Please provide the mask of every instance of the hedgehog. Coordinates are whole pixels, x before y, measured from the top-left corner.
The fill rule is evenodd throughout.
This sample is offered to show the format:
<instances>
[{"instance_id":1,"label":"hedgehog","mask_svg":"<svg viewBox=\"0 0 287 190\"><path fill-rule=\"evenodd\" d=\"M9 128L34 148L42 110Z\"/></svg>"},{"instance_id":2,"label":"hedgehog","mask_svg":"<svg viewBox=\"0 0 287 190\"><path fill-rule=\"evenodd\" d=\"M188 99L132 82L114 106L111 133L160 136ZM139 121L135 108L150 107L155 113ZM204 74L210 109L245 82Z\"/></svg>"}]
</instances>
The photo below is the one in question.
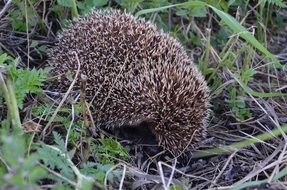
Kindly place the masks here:
<instances>
[{"instance_id":1,"label":"hedgehog","mask_svg":"<svg viewBox=\"0 0 287 190\"><path fill-rule=\"evenodd\" d=\"M71 84L70 76L74 77L78 68L77 59L80 63L80 74L87 76L86 89L86 98L90 101L92 106L91 111L94 118L94 122L97 127L115 128L125 126L138 126L143 123L147 123L151 132L160 146L176 154L197 148L201 141L205 137L209 112L209 89L203 77L180 43L169 34L158 28L152 23L142 18L137 18L128 13L116 10L108 11L98 11L94 10L88 15L80 17L72 21L71 26L63 30L59 36L55 46L48 51L48 62L53 69L53 74L57 75L57 89L65 92ZM74 86L74 90L80 90L80 81L79 78Z\"/></svg>"}]
</instances>

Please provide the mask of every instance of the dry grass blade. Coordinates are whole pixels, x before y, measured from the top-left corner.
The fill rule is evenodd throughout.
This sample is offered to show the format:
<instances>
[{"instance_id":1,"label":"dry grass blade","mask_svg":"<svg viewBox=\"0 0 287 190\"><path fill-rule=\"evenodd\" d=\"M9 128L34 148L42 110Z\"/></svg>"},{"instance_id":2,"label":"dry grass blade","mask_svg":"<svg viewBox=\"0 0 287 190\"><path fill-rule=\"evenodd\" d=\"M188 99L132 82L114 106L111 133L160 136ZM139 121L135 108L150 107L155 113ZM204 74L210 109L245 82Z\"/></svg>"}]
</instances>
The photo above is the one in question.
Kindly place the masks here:
<instances>
[{"instance_id":1,"label":"dry grass blade","mask_svg":"<svg viewBox=\"0 0 287 190\"><path fill-rule=\"evenodd\" d=\"M3 16L10 6L12 2L12 0L8 0L5 5L0 12L0 20L2 16Z\"/></svg>"},{"instance_id":2,"label":"dry grass blade","mask_svg":"<svg viewBox=\"0 0 287 190\"><path fill-rule=\"evenodd\" d=\"M68 146L69 137L71 129L75 119L75 115L74 111L75 113L74 108L74 106L73 103L71 107L73 108L71 109L72 111L71 115L72 113L72 119L69 125L66 136L65 143L65 148L68 153L67 145Z\"/></svg>"},{"instance_id":3,"label":"dry grass blade","mask_svg":"<svg viewBox=\"0 0 287 190\"><path fill-rule=\"evenodd\" d=\"M48 129L54 120L54 119L56 116L58 112L63 105L71 91L73 87L77 80L78 76L80 72L81 63L80 62L78 56L76 52L74 52L76 59L78 67L74 78L70 86L65 94L63 98L56 109L49 121L43 130L42 135L44 138L47 129Z\"/></svg>"},{"instance_id":4,"label":"dry grass blade","mask_svg":"<svg viewBox=\"0 0 287 190\"><path fill-rule=\"evenodd\" d=\"M287 189L287 143L287 59L286 36L287 7L274 6L271 1L222 1L218 4L207 0L182 2L178 1L169 2L165 1L93 1L60 0L56 1L16 0L4 0L0 5L0 67L0 167L5 179L0 182L0 189L26 189L32 187L40 189L55 188L96 189L135 189L139 190L156 189L172 190L231 189ZM208 121L207 134L191 153L183 151L176 157L159 146L148 121L133 128L128 127L118 128L110 125L111 119L102 124L98 123L113 113L120 116L120 111L112 111L118 107L125 108L123 112L127 114L127 122L119 118L121 124L130 124L129 119L133 119L136 113L140 119L152 115L168 115L167 121L175 121L172 116L180 113L175 109L159 109L158 114L152 114L150 109L164 104L165 108L174 103L173 94L178 95L173 89L165 91L163 86L154 88L154 94L160 103L153 105L154 100L142 104L138 108L134 108L138 99L144 99L144 93L152 89L149 86L140 92L142 86L128 87L138 81L148 84L148 79L156 76L160 79L168 76L173 83L167 86L182 88L187 84L191 84L192 80L178 80L172 77L184 73L187 67L182 68L176 73L165 73L160 70L155 74L148 69L144 71L145 79L139 80L143 73L137 68L152 62L150 69L168 61L169 71L173 71L175 63L183 57L174 51L171 56L166 56L165 44L157 43L158 37L146 38L150 31L143 27L137 36L130 33L138 26L118 24L120 32L109 24L94 30L102 23L88 24L90 13L83 20L87 27L77 27L75 17L89 12L92 7L123 10L142 16L158 29L168 33L180 43L191 62L195 63L210 88L211 116ZM57 77L45 76L37 92L28 91L21 85L15 86L18 78L29 86L32 73L24 81L21 71L34 71L51 66L51 58L58 57L46 53L52 51L71 40L60 41L65 31L69 31L70 25L76 26L71 46L59 53L61 56L51 73ZM33 134L22 133L13 137L15 117L20 128L32 129ZM24 90L23 109L19 109L20 103L10 99L20 96ZM151 125L160 124L169 130L169 125L160 118L153 120ZM147 56L151 61L145 59L139 54L146 49L152 49ZM110 28L113 33L105 39L102 29ZM129 102L128 106L123 103L118 106L109 106L122 99ZM3 139L11 136L13 145L9 148ZM16 143L19 137L28 139L26 148L22 143ZM18 63L9 58L5 52L20 58ZM193 112L178 114L180 118L193 116ZM188 101L184 97L178 102L185 108ZM132 101L126 94L133 90L131 97L139 97ZM35 159L35 168L25 169ZM97 40L89 36L99 30ZM192 118L185 122L178 122L186 127ZM120 34L124 27L123 37L114 41ZM72 49L78 52L72 52L73 63L69 63ZM278 0L277 5L287 4L282 0ZM103 73L99 73L100 68L108 68ZM147 114L142 114L143 108L148 108ZM164 110L171 110L171 114L163 114ZM16 147L23 148L18 151L10 151ZM89 51L81 50L82 46L88 47ZM19 152L24 153L13 162ZM189 139L191 143L194 136L191 132ZM95 81L99 75L103 75L101 80ZM90 46L88 42L99 42ZM162 83L156 79L153 84ZM10 81L5 80L10 73ZM137 63L133 67L131 60ZM100 113L96 113L95 109L100 109ZM136 45L143 38L143 43ZM131 78L129 73L136 73ZM11 153L11 160L6 156ZM123 86L121 80L128 84ZM123 45L129 41L131 45ZM4 154L5 146L8 153ZM114 53L108 53L114 48ZM11 69L11 63L16 65ZM77 92L75 99L73 91ZM54 97L60 97L58 102ZM177 149L181 146L175 143ZM25 171L24 177L20 171ZM122 87L125 91L119 92Z\"/></svg>"},{"instance_id":5,"label":"dry grass blade","mask_svg":"<svg viewBox=\"0 0 287 190\"><path fill-rule=\"evenodd\" d=\"M228 158L225 164L222 169L221 169L219 173L213 181L213 182L209 187L208 189L212 189L222 175L224 171L225 171L228 166L230 162L237 152L236 151L232 153Z\"/></svg>"}]
</instances>

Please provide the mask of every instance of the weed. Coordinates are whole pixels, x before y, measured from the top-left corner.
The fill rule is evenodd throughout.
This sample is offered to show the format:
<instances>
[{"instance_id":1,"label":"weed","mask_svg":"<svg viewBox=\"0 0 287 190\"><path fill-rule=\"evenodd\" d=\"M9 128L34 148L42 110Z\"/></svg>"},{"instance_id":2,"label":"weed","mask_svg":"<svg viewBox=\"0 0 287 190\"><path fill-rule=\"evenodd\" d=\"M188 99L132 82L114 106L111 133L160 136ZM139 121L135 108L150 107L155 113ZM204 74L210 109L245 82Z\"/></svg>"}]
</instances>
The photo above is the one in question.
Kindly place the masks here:
<instances>
[{"instance_id":1,"label":"weed","mask_svg":"<svg viewBox=\"0 0 287 190\"><path fill-rule=\"evenodd\" d=\"M78 2L77 5L81 12L81 14L85 14L89 13L92 9L100 8L108 4L108 0L86 0L84 1Z\"/></svg>"},{"instance_id":2,"label":"weed","mask_svg":"<svg viewBox=\"0 0 287 190\"><path fill-rule=\"evenodd\" d=\"M27 68L23 69L21 68L17 68L18 60L19 59L14 59L6 54L2 54L1 56L0 54L0 66L4 67L7 69L7 73L12 82L16 97L18 107L22 110L23 106L24 99L28 93L38 93L42 91L42 87L44 82L47 79L49 70L48 68L38 70L34 69L31 70Z\"/></svg>"},{"instance_id":3,"label":"weed","mask_svg":"<svg viewBox=\"0 0 287 190\"><path fill-rule=\"evenodd\" d=\"M274 38L270 33L275 33L286 25L284 14L279 14L279 9L287 6L283 0L264 0L260 1L238 0L220 0L182 1L152 0L148 1L138 0L59 0L55 1L21 0L13 0L13 5L4 15L7 19L1 19L0 33L4 40L0 40L0 147L0 189L14 188L19 189L44 189L49 186L55 189L103 189L103 183L109 188L115 184L117 189L126 182L145 189L158 188L166 179L172 184L169 189L188 189L192 187L206 189L213 187L225 189L240 189L268 183L284 184L287 172L286 167L286 106L286 64L282 63L266 48ZM185 173L176 169L177 165L171 168L172 172L158 173L156 166L160 158L141 152L135 155L113 138L106 138L100 131L96 132L97 137L90 137L83 125L81 103L75 103L75 114L65 103L59 110L52 122L53 132L42 137L35 132L31 135L23 132L21 120L28 119L45 126L55 111L55 101L47 100L42 92L49 73L49 68L35 69L33 64L27 64L31 68L25 68L19 64L20 60L6 54L5 51L22 57L28 47L32 50L25 55L35 62L44 61L51 34L59 32L59 26L68 26L74 17L87 14L93 9L104 9L119 8L150 20L179 40L190 49L201 48L203 53L194 59L210 86L212 97L212 116L208 130L209 143L193 153L191 163L184 168ZM4 43L10 37L24 42L17 47ZM188 184L175 185L174 181L184 182L188 178ZM116 168L119 162L126 167L122 170ZM91 142L90 147L83 150L83 144ZM64 134L69 126L71 127L68 137ZM130 167L133 175L124 171ZM287 60L282 52L280 60ZM34 98L33 105L30 105L30 97ZM73 80L71 73L67 72L71 80ZM169 158L165 159L167 163L171 163ZM71 117L76 118L71 124ZM229 157L224 154L233 153ZM35 54L38 59L32 59ZM21 45L26 47L21 50ZM122 181L117 183L122 176ZM130 166L125 165L128 161Z\"/></svg>"},{"instance_id":4,"label":"weed","mask_svg":"<svg viewBox=\"0 0 287 190\"><path fill-rule=\"evenodd\" d=\"M5 189L13 187L14 188L21 189L38 188L37 182L42 179L47 178L47 171L38 165L39 160L39 156L37 153L33 153L27 156L28 147L26 142L30 138L22 133L16 132L18 130L14 130L13 133L5 133L1 129L0 145L1 143L0 156L1 160L0 169L0 175L2 176L0 179L0 188Z\"/></svg>"},{"instance_id":5,"label":"weed","mask_svg":"<svg viewBox=\"0 0 287 190\"><path fill-rule=\"evenodd\" d=\"M95 152L99 159L100 163L107 164L115 164L115 158L122 160L127 160L128 156L128 150L127 148L123 148L117 141L111 138L104 138L99 140L100 144L93 144L92 148L93 152Z\"/></svg>"}]
</instances>

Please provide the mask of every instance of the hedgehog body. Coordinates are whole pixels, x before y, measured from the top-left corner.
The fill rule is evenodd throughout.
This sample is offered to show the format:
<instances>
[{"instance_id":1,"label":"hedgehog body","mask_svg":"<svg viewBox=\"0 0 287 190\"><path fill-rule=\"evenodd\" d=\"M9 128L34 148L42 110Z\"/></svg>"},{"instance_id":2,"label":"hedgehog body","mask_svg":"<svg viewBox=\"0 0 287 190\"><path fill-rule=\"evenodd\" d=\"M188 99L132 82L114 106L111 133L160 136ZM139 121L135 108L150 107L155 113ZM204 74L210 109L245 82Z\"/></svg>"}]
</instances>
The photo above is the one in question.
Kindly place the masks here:
<instances>
[{"instance_id":1,"label":"hedgehog body","mask_svg":"<svg viewBox=\"0 0 287 190\"><path fill-rule=\"evenodd\" d=\"M173 152L181 151L195 147L205 134L209 103L208 87L202 76L184 50L180 43L168 34L156 28L153 24L142 19L137 19L131 15L117 11L107 12L100 12L94 11L89 15L73 21L71 27L63 31L56 46L49 51L49 63L54 69L54 73L61 76L58 81L58 88L64 91L68 89L71 83L65 75L69 70L74 77L78 67L74 51L80 60L80 73L87 76L87 97L93 104L92 112L96 126L119 127L126 125L136 125L147 122L155 135L160 145ZM79 79L74 88L79 89L80 83Z\"/></svg>"}]
</instances>

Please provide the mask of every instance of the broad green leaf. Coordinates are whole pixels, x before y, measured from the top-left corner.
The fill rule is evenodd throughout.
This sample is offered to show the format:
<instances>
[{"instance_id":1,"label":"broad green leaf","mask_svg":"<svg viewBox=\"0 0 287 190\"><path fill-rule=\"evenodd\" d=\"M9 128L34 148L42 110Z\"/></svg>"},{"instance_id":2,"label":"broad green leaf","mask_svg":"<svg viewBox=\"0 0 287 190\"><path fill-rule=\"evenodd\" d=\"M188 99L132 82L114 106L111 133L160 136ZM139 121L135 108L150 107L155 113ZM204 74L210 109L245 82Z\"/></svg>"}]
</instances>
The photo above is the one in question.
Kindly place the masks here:
<instances>
[{"instance_id":1,"label":"broad green leaf","mask_svg":"<svg viewBox=\"0 0 287 190\"><path fill-rule=\"evenodd\" d=\"M265 55L274 61L278 59L271 53L249 32L234 18L226 13L212 6L209 6L225 23L231 29L238 34L238 35L251 44Z\"/></svg>"},{"instance_id":2,"label":"broad green leaf","mask_svg":"<svg viewBox=\"0 0 287 190\"><path fill-rule=\"evenodd\" d=\"M58 4L65 7L69 7L69 8L73 7L73 0L57 0Z\"/></svg>"}]
</instances>

